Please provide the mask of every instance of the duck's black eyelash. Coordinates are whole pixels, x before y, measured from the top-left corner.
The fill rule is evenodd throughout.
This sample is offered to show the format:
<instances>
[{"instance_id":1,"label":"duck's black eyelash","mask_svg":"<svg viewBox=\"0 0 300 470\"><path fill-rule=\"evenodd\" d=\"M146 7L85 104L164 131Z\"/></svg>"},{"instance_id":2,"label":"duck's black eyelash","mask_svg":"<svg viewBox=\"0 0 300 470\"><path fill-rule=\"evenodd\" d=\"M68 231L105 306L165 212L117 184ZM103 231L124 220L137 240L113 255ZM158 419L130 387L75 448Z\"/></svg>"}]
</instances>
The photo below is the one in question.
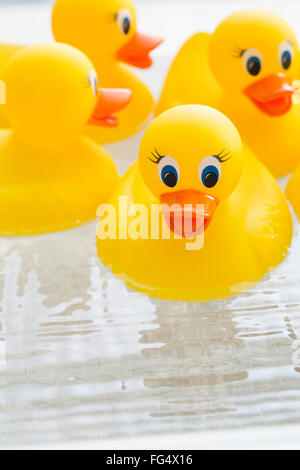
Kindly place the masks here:
<instances>
[{"instance_id":1,"label":"duck's black eyelash","mask_svg":"<svg viewBox=\"0 0 300 470\"><path fill-rule=\"evenodd\" d=\"M164 156L159 154L159 153L156 148L154 149L155 153L153 152L151 152L151 154L154 159L153 159L149 157L149 159L152 163L159 164L159 163Z\"/></svg>"},{"instance_id":2,"label":"duck's black eyelash","mask_svg":"<svg viewBox=\"0 0 300 470\"><path fill-rule=\"evenodd\" d=\"M232 51L231 56L237 58L241 58L245 52L246 50L247 49L243 49L238 46L235 46L233 50Z\"/></svg>"},{"instance_id":3,"label":"duck's black eyelash","mask_svg":"<svg viewBox=\"0 0 300 470\"><path fill-rule=\"evenodd\" d=\"M109 23L113 23L117 20L118 14L118 12L114 13L110 13L107 17L106 22Z\"/></svg>"},{"instance_id":4,"label":"duck's black eyelash","mask_svg":"<svg viewBox=\"0 0 300 470\"><path fill-rule=\"evenodd\" d=\"M215 159L216 157L220 163L224 163L231 159L232 157L229 152L227 152L224 148L218 155L214 155Z\"/></svg>"},{"instance_id":5,"label":"duck's black eyelash","mask_svg":"<svg viewBox=\"0 0 300 470\"><path fill-rule=\"evenodd\" d=\"M86 79L82 81L82 84L83 88L87 88L91 87L91 85L89 77L86 77Z\"/></svg>"}]
</instances>

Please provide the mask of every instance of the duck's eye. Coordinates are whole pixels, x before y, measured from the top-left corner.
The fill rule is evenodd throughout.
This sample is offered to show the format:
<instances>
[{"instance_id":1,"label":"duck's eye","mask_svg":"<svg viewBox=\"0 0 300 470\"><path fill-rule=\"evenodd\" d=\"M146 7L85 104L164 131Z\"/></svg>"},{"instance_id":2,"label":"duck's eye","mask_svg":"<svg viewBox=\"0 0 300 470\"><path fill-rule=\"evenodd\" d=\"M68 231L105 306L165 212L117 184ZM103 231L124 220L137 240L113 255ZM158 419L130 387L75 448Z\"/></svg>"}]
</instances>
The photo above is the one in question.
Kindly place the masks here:
<instances>
[{"instance_id":1,"label":"duck's eye","mask_svg":"<svg viewBox=\"0 0 300 470\"><path fill-rule=\"evenodd\" d=\"M213 188L218 182L220 178L221 174L221 164L217 158L212 156L206 158L200 163L199 168L199 178L203 185L207 188Z\"/></svg>"},{"instance_id":2,"label":"duck's eye","mask_svg":"<svg viewBox=\"0 0 300 470\"><path fill-rule=\"evenodd\" d=\"M291 53L289 51L285 51L282 55L281 61L282 65L282 67L286 70L290 67L292 60Z\"/></svg>"},{"instance_id":3,"label":"duck's eye","mask_svg":"<svg viewBox=\"0 0 300 470\"><path fill-rule=\"evenodd\" d=\"M178 181L178 174L176 168L170 165L166 165L162 170L161 174L161 178L164 184L169 187L175 187Z\"/></svg>"},{"instance_id":4,"label":"duck's eye","mask_svg":"<svg viewBox=\"0 0 300 470\"><path fill-rule=\"evenodd\" d=\"M93 70L92 70L89 75L89 83L92 89L93 93L95 96L96 98L98 95L98 78L97 73Z\"/></svg>"},{"instance_id":5,"label":"duck's eye","mask_svg":"<svg viewBox=\"0 0 300 470\"><path fill-rule=\"evenodd\" d=\"M169 157L163 157L159 163L158 168L159 176L162 182L167 186L171 188L175 187L178 182L179 178L179 166L178 164L173 158Z\"/></svg>"},{"instance_id":6,"label":"duck's eye","mask_svg":"<svg viewBox=\"0 0 300 470\"><path fill-rule=\"evenodd\" d=\"M261 70L262 66L262 56L259 51L258 51L254 49L247 49L243 54L243 59L244 65L247 71L250 75L255 76L259 74Z\"/></svg>"},{"instance_id":7,"label":"duck's eye","mask_svg":"<svg viewBox=\"0 0 300 470\"><path fill-rule=\"evenodd\" d=\"M284 41L280 44L279 49L279 59L282 67L286 70L290 68L293 59L294 53L294 49L292 45L289 41Z\"/></svg>"},{"instance_id":8,"label":"duck's eye","mask_svg":"<svg viewBox=\"0 0 300 470\"><path fill-rule=\"evenodd\" d=\"M126 9L122 9L118 12L117 17L117 19L121 32L125 35L129 34L131 27L132 21L132 17L130 12Z\"/></svg>"},{"instance_id":9,"label":"duck's eye","mask_svg":"<svg viewBox=\"0 0 300 470\"><path fill-rule=\"evenodd\" d=\"M259 58L257 57L252 57L248 59L247 66L247 70L249 74L254 76L258 75L261 69L261 63Z\"/></svg>"}]
</instances>

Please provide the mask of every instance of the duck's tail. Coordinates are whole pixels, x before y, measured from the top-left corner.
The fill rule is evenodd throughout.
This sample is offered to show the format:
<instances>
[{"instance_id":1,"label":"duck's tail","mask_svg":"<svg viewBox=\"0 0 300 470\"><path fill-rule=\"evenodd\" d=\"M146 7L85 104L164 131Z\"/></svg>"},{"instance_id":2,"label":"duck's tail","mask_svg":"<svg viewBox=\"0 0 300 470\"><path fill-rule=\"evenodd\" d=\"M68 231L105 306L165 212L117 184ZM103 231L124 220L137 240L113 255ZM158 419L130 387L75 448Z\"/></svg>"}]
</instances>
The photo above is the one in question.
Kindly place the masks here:
<instances>
[{"instance_id":1,"label":"duck's tail","mask_svg":"<svg viewBox=\"0 0 300 470\"><path fill-rule=\"evenodd\" d=\"M167 110L176 106L188 104L201 104L217 108L217 104L220 93L220 89L210 69L208 54L209 41L211 36L207 33L197 33L190 38L183 46L175 58L171 66L164 84L161 96L156 107L155 114L158 115Z\"/></svg>"}]
</instances>

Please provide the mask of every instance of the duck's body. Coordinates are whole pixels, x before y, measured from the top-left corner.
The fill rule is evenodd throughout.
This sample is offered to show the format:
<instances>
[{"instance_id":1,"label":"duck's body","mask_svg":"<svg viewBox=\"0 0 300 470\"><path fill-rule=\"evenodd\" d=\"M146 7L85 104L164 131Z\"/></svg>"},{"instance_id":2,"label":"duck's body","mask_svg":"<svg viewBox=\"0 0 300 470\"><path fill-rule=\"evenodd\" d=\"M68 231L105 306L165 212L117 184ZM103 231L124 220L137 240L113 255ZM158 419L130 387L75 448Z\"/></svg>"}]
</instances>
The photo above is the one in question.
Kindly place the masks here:
<instances>
[{"instance_id":1,"label":"duck's body","mask_svg":"<svg viewBox=\"0 0 300 470\"><path fill-rule=\"evenodd\" d=\"M118 180L118 175L116 167L109 154L103 149L86 138L82 136L66 147L52 148L50 152L45 151L41 159L40 149L35 149L17 140L11 130L0 131L0 235L31 235L63 230L73 227L95 218L98 204L109 197L112 187Z\"/></svg>"},{"instance_id":2,"label":"duck's body","mask_svg":"<svg viewBox=\"0 0 300 470\"><path fill-rule=\"evenodd\" d=\"M0 43L0 70L3 74L4 69L6 66L8 62L13 56L15 54L21 49L23 48L21 47L23 46L10 44Z\"/></svg>"},{"instance_id":3,"label":"duck's body","mask_svg":"<svg viewBox=\"0 0 300 470\"><path fill-rule=\"evenodd\" d=\"M6 103L3 107L13 129L0 131L0 235L28 235L63 230L95 218L98 205L107 199L113 187L119 179L116 167L108 153L81 133L89 118L102 125L116 118L109 113L119 110L129 101L130 92L123 90L112 90L98 89L97 78L90 61L80 52L69 46L56 43L25 48L14 56L5 68L4 75L6 86Z\"/></svg>"},{"instance_id":4,"label":"duck's body","mask_svg":"<svg viewBox=\"0 0 300 470\"><path fill-rule=\"evenodd\" d=\"M72 45L85 53L93 63L104 87L126 88L132 90L132 99L126 110L122 110L118 115L119 124L117 128L100 128L90 125L86 128L86 134L94 140L100 143L114 142L131 136L144 127L153 111L154 101L150 91L125 63L141 68L149 68L152 63L149 53L161 43L161 39L155 38L141 34L136 31L136 20L133 0L73 0L57 0L54 6L52 22L54 36L57 41Z\"/></svg>"},{"instance_id":5,"label":"duck's body","mask_svg":"<svg viewBox=\"0 0 300 470\"><path fill-rule=\"evenodd\" d=\"M292 103L292 81L298 78L298 47L294 33L282 19L271 13L258 10L247 10L230 15L220 24L213 34L201 33L195 35L186 42L171 65L156 111L157 115L165 110L178 105L196 103L212 106L227 115L237 127L244 142L251 148L253 152L271 171L274 175L279 177L291 172L299 162L300 148L298 133L300 122L300 107Z\"/></svg>"},{"instance_id":6,"label":"duck's body","mask_svg":"<svg viewBox=\"0 0 300 470\"><path fill-rule=\"evenodd\" d=\"M216 109L220 106L221 93L222 91L211 71L209 64L209 47L211 34L202 32L194 35L184 44L172 62L171 66L164 83L163 89L155 110L155 114L158 115L167 110L180 105L199 104L210 106ZM188 73L189 67L193 67L193 73ZM197 54L197 58L195 60L195 54Z\"/></svg>"},{"instance_id":7,"label":"duck's body","mask_svg":"<svg viewBox=\"0 0 300 470\"><path fill-rule=\"evenodd\" d=\"M187 239L130 239L101 239L98 229L98 253L100 258L114 273L125 281L128 286L153 296L168 300L207 301L229 297L249 288L283 260L286 255L291 242L292 232L291 216L285 199L275 180L265 168L246 147L244 153L245 166L236 188L228 198L220 203L209 226L204 233L204 244L202 248L190 251L187 247ZM151 204L160 204L160 199L152 194L146 185L139 165L136 162L120 180L109 202L117 209L117 235L120 229L119 216L119 198L126 196L129 208L131 204L144 204L151 214ZM179 113L179 108L170 111ZM150 215L148 221L150 235ZM128 219L129 226L133 218ZM174 136L179 134L174 130ZM191 107L181 107L187 109Z\"/></svg>"}]
</instances>

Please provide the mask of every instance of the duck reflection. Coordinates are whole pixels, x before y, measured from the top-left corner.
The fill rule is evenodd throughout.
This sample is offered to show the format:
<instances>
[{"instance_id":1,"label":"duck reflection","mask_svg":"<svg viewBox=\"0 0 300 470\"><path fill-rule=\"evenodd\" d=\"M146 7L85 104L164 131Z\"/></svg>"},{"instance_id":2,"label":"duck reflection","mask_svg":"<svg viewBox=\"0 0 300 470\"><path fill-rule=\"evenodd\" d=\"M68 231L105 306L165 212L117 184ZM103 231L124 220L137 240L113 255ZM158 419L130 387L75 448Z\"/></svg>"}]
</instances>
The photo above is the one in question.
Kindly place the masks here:
<instances>
[{"instance_id":1,"label":"duck reflection","mask_svg":"<svg viewBox=\"0 0 300 470\"><path fill-rule=\"evenodd\" d=\"M174 303L163 302L153 300L156 307L156 329L141 331L141 343L145 346L141 353L156 365L152 369L156 372L144 379L145 386L150 388L163 387L181 387L208 386L245 380L248 376L240 360L240 354L244 344L238 337L239 330L235 324L233 314L230 310L230 301L200 304ZM161 343L160 347L151 347L151 345Z\"/></svg>"}]
</instances>

